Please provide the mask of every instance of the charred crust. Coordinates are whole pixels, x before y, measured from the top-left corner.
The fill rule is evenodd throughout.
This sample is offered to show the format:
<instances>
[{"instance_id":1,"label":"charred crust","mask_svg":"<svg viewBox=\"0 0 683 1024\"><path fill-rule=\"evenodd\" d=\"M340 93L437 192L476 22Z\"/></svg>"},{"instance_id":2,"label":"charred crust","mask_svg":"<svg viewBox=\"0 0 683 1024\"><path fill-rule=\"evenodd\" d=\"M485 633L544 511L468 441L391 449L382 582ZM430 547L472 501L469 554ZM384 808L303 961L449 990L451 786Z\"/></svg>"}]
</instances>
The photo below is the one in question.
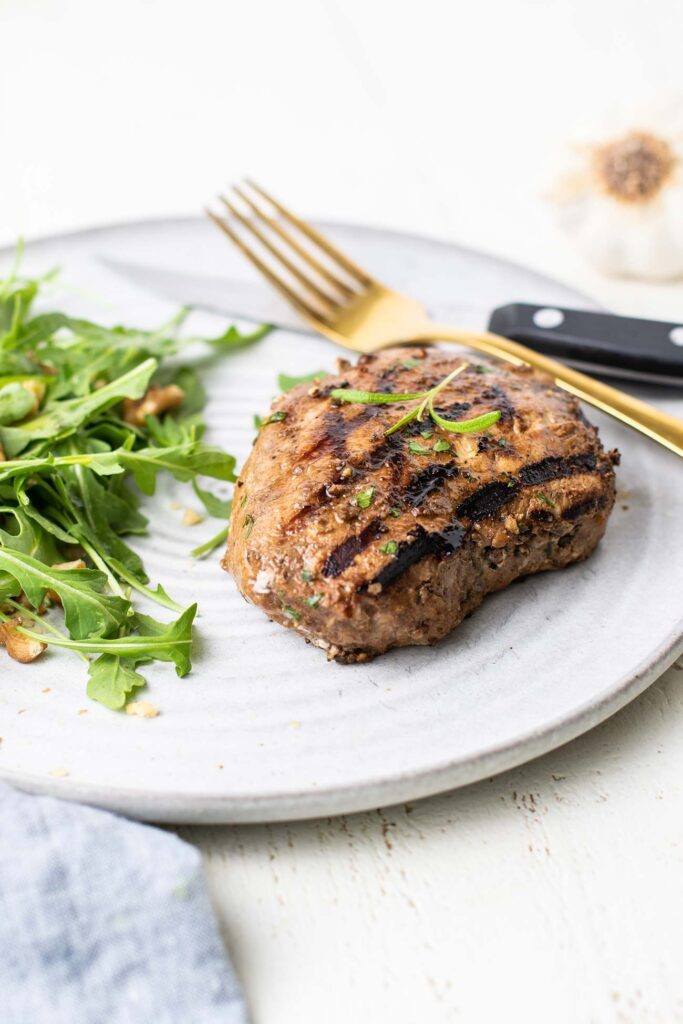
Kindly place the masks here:
<instances>
[{"instance_id":1,"label":"charred crust","mask_svg":"<svg viewBox=\"0 0 683 1024\"><path fill-rule=\"evenodd\" d=\"M549 456L535 463L525 466L518 472L517 477L522 486L536 485L577 474L592 472L597 468L597 460L595 452L583 452L572 456L566 457Z\"/></svg>"},{"instance_id":2,"label":"charred crust","mask_svg":"<svg viewBox=\"0 0 683 1024\"><path fill-rule=\"evenodd\" d=\"M502 481L495 481L478 488L459 505L457 510L458 516L475 521L486 518L492 515L516 496L520 489L518 484Z\"/></svg>"},{"instance_id":3,"label":"charred crust","mask_svg":"<svg viewBox=\"0 0 683 1024\"><path fill-rule=\"evenodd\" d=\"M550 456L521 468L516 476L512 476L506 481L495 481L478 488L459 505L457 510L458 516L476 521L490 517L516 497L522 487L538 485L577 474L594 472L597 468L597 459L594 452L584 452L573 456L565 457Z\"/></svg>"},{"instance_id":4,"label":"charred crust","mask_svg":"<svg viewBox=\"0 0 683 1024\"><path fill-rule=\"evenodd\" d=\"M604 495L600 497L592 496L573 504L564 510L562 514L562 520L574 521L584 516L605 508L607 503L606 497Z\"/></svg>"},{"instance_id":5,"label":"charred crust","mask_svg":"<svg viewBox=\"0 0 683 1024\"><path fill-rule=\"evenodd\" d=\"M322 568L322 575L328 578L334 578L340 575L352 564L356 557L374 541L387 531L387 527L378 519L374 519L360 533L347 538L330 553Z\"/></svg>"},{"instance_id":6,"label":"charred crust","mask_svg":"<svg viewBox=\"0 0 683 1024\"><path fill-rule=\"evenodd\" d=\"M400 497L412 508L416 508L423 504L431 493L443 486L445 482L459 475L460 471L456 464L452 462L445 463L433 463L411 478Z\"/></svg>"},{"instance_id":7,"label":"charred crust","mask_svg":"<svg viewBox=\"0 0 683 1024\"><path fill-rule=\"evenodd\" d=\"M467 531L457 520L440 532L428 532L419 524L408 533L408 538L399 544L397 552L392 559L371 581L363 584L358 588L360 592L366 591L373 585L380 584L383 591L393 584L412 566L426 557L434 555L440 558L451 556L461 547Z\"/></svg>"}]
</instances>

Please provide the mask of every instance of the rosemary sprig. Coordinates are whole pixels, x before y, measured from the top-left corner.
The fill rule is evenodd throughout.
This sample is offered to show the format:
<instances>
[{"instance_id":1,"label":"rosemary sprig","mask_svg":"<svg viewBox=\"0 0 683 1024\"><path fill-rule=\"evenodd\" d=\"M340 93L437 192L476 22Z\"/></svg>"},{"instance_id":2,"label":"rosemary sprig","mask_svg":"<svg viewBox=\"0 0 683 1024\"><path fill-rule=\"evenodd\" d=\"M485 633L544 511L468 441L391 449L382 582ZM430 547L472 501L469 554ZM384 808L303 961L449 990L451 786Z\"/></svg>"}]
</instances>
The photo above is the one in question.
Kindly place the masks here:
<instances>
[{"instance_id":1,"label":"rosemary sprig","mask_svg":"<svg viewBox=\"0 0 683 1024\"><path fill-rule=\"evenodd\" d=\"M339 388L331 391L331 397L345 402L369 404L389 404L415 401L417 404L395 423L385 431L385 436L389 436L415 420L421 423L426 413L442 429L455 433L471 433L486 430L500 419L501 412L497 410L466 420L449 420L439 415L434 408L434 400L450 383L454 378L465 370L468 364L464 362L434 387L424 392L400 394L388 394Z\"/></svg>"}]
</instances>

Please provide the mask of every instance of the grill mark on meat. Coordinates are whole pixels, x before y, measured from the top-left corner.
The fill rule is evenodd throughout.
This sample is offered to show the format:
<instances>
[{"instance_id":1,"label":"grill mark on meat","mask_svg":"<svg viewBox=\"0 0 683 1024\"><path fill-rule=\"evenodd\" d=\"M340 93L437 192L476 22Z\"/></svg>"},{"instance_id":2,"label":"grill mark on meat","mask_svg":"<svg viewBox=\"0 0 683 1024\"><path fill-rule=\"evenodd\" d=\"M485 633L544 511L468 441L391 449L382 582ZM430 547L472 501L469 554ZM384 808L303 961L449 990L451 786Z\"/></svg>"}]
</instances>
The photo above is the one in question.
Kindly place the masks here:
<instances>
[{"instance_id":1,"label":"grill mark on meat","mask_svg":"<svg viewBox=\"0 0 683 1024\"><path fill-rule=\"evenodd\" d=\"M363 405L355 416L336 408L325 412L320 432L310 447L302 451L301 460L315 458L327 453L331 453L340 458L344 458L346 454L346 440L353 432L364 424L378 416L382 412L381 406Z\"/></svg>"},{"instance_id":2,"label":"grill mark on meat","mask_svg":"<svg viewBox=\"0 0 683 1024\"><path fill-rule=\"evenodd\" d=\"M566 458L551 456L532 464L523 467L516 476L507 481L493 481L476 490L461 503L457 509L458 515L476 521L491 516L519 493L520 487L537 485L576 474L596 471L597 464L596 455L590 451Z\"/></svg>"},{"instance_id":3,"label":"grill mark on meat","mask_svg":"<svg viewBox=\"0 0 683 1024\"><path fill-rule=\"evenodd\" d=\"M374 471L389 463L396 466L402 466L405 458L403 441L396 433L387 437L383 437L379 445L369 450L363 460L360 468Z\"/></svg>"},{"instance_id":4,"label":"grill mark on meat","mask_svg":"<svg viewBox=\"0 0 683 1024\"><path fill-rule=\"evenodd\" d=\"M491 516L499 509L519 493L519 485L501 481L494 481L477 489L459 505L457 511L458 515L476 521Z\"/></svg>"},{"instance_id":5,"label":"grill mark on meat","mask_svg":"<svg viewBox=\"0 0 683 1024\"><path fill-rule=\"evenodd\" d=\"M378 518L370 522L359 534L347 538L329 554L322 568L322 575L328 578L336 578L350 566L358 555L382 534L386 532L387 528Z\"/></svg>"},{"instance_id":6,"label":"grill mark on meat","mask_svg":"<svg viewBox=\"0 0 683 1024\"><path fill-rule=\"evenodd\" d=\"M578 473L595 471L597 464L596 457L593 452L584 452L567 458L552 456L547 457L540 461L523 467L518 474L519 482L524 486L543 484L551 480L563 478Z\"/></svg>"},{"instance_id":7,"label":"grill mark on meat","mask_svg":"<svg viewBox=\"0 0 683 1024\"><path fill-rule=\"evenodd\" d=\"M402 497L409 506L413 508L419 507L434 491L443 486L445 482L459 475L460 471L454 462L446 463L433 463L411 478L406 486Z\"/></svg>"},{"instance_id":8,"label":"grill mark on meat","mask_svg":"<svg viewBox=\"0 0 683 1024\"><path fill-rule=\"evenodd\" d=\"M507 392L496 385L492 385L482 392L481 397L482 400L493 403L493 407L501 412L499 423L510 422L514 419L516 412L515 408Z\"/></svg>"},{"instance_id":9,"label":"grill mark on meat","mask_svg":"<svg viewBox=\"0 0 683 1024\"><path fill-rule=\"evenodd\" d=\"M604 508L606 503L604 497L600 498L594 496L575 503L563 511L562 518L565 520L573 521L588 513Z\"/></svg>"},{"instance_id":10,"label":"grill mark on meat","mask_svg":"<svg viewBox=\"0 0 683 1024\"><path fill-rule=\"evenodd\" d=\"M395 582L412 566L427 556L434 555L440 558L452 555L461 547L467 531L457 520L440 532L428 532L420 525L413 528L407 536L411 539L400 542L396 555L369 583L363 584L357 589L361 592L366 590L370 584L380 584L384 590Z\"/></svg>"}]
</instances>

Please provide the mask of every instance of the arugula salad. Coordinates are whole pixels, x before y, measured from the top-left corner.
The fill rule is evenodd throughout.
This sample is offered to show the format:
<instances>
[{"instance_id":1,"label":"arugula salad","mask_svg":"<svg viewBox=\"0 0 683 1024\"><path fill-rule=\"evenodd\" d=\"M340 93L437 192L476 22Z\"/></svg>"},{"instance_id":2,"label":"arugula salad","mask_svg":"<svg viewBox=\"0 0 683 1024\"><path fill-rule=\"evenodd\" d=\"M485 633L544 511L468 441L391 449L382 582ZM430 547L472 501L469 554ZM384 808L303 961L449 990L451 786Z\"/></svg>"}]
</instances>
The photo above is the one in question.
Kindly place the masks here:
<instances>
[{"instance_id":1,"label":"arugula salad","mask_svg":"<svg viewBox=\"0 0 683 1024\"><path fill-rule=\"evenodd\" d=\"M157 474L163 471L191 485L209 514L225 524L214 538L191 553L201 559L225 540L231 504L200 483L199 477L235 481L235 457L203 441L205 392L196 370L174 359L190 342L205 341L214 359L260 339L270 329L265 325L246 335L232 327L216 338L179 337L188 308L156 331L104 326L57 312L33 315L32 308L40 289L54 274L36 280L19 275L19 251L14 269L0 284L0 642L17 661L30 662L50 645L68 649L87 662L87 695L112 709L121 709L145 680L140 668L154 660L172 663L178 676L188 674L196 603L182 609L159 584L152 587L141 559L125 538L146 533L148 521L143 512L144 497L154 494ZM142 613L132 600L137 592L175 614L169 622ZM62 608L58 626L47 610Z\"/></svg>"}]
</instances>

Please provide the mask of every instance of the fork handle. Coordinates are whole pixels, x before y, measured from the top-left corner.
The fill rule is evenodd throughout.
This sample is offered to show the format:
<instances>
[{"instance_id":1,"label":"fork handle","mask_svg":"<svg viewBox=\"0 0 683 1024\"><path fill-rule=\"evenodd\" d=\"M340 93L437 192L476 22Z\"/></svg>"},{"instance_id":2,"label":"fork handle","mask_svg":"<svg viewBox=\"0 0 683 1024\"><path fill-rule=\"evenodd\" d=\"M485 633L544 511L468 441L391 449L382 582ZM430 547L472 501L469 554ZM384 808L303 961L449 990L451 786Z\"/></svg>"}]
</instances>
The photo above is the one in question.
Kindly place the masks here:
<instances>
[{"instance_id":1,"label":"fork handle","mask_svg":"<svg viewBox=\"0 0 683 1024\"><path fill-rule=\"evenodd\" d=\"M623 392L513 341L489 332L473 332L434 323L428 331L422 331L412 337L410 341L423 342L440 340L453 342L506 360L515 364L527 364L550 375L559 387L638 431L683 457L683 421Z\"/></svg>"}]
</instances>

